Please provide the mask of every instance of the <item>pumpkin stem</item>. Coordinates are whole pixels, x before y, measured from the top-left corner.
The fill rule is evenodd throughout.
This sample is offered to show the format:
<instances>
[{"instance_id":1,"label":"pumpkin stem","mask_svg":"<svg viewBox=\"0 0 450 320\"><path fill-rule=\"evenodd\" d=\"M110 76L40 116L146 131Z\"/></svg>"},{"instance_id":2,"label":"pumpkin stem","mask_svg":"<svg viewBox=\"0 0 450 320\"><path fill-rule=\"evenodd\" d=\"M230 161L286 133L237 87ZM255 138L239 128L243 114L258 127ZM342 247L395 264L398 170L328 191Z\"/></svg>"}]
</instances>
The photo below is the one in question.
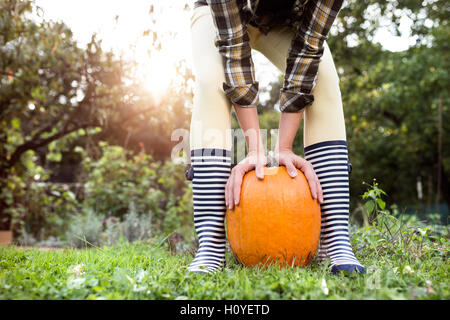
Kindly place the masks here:
<instances>
[{"instance_id":1,"label":"pumpkin stem","mask_svg":"<svg viewBox=\"0 0 450 320\"><path fill-rule=\"evenodd\" d=\"M278 167L279 165L279 164L275 156L273 151L269 151L267 157L267 162L266 167Z\"/></svg>"}]
</instances>

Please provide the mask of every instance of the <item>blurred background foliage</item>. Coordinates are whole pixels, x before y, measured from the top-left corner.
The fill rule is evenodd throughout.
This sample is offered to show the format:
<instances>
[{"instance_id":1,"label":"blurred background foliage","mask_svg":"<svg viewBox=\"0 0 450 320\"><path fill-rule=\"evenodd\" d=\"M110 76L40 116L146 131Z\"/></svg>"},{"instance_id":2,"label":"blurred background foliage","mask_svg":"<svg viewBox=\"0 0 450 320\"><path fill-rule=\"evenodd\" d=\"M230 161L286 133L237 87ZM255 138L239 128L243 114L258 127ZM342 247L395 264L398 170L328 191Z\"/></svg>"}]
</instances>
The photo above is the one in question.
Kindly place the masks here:
<instances>
[{"instance_id":1,"label":"blurred background foliage","mask_svg":"<svg viewBox=\"0 0 450 320\"><path fill-rule=\"evenodd\" d=\"M34 1L0 0L0 230L12 229L16 237L26 244L42 243L54 239L54 243L66 242L79 247L88 241L97 245L117 241L120 235L128 239L140 239L155 234L177 233L187 237L193 237L191 188L184 176L185 166L171 162L171 150L178 141L171 141L171 134L175 128L189 129L193 92L189 84L195 79L186 61L180 61L176 68L181 71L161 101L156 101L135 76L137 65L102 49L101 40L94 35L85 48L78 44L69 28L64 23L35 19L33 14L39 11ZM346 119L350 158L353 168L351 176L351 199L354 222L362 222L364 209L361 197L366 189L362 182L375 179L387 193L389 201L402 211L419 214L424 219L431 213L440 213L442 222L446 224L450 199L449 86L449 3L445 1L391 1L348 0L342 10L328 40L339 74ZM412 21L409 32L416 37L416 43L405 51L391 52L372 40L380 25L388 23L393 33L399 33L400 18L406 15ZM279 114L275 109L282 81L281 77L262 90L271 97L259 104L260 127L270 129L278 128ZM303 149L302 128L295 139L295 152L301 155ZM89 239L78 239L77 234L91 235ZM192 11L192 4L185 7Z\"/></svg>"}]
</instances>

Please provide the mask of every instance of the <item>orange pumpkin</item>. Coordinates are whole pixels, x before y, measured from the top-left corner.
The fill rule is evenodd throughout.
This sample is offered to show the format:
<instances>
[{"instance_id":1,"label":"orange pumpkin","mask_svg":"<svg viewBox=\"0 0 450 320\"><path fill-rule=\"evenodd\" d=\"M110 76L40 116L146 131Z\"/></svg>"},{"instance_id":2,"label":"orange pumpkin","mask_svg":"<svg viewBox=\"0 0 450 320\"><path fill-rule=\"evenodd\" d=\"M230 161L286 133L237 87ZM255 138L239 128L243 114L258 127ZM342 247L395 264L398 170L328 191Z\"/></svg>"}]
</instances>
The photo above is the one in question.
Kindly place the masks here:
<instances>
[{"instance_id":1,"label":"orange pumpkin","mask_svg":"<svg viewBox=\"0 0 450 320\"><path fill-rule=\"evenodd\" d=\"M290 177L284 166L264 168L264 180L258 180L253 169L244 176L241 191L240 203L232 210L227 210L226 220L228 240L231 248L237 257L245 266L250 267L262 263L262 267L278 261L280 267L288 267L293 265L304 267L311 262L317 251L320 234L321 216L320 205L317 200L313 199L306 178L300 170L295 178Z\"/></svg>"}]
</instances>

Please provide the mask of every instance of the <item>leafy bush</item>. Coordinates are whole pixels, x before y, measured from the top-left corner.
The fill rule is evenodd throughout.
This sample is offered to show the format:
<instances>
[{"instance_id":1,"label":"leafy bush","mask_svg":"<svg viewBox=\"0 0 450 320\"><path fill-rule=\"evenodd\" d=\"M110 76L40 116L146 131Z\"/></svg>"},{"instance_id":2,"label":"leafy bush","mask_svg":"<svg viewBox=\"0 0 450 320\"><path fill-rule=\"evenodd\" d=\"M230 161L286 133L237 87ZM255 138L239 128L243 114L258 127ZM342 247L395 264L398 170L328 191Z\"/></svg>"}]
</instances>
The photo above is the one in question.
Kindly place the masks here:
<instances>
[{"instance_id":1,"label":"leafy bush","mask_svg":"<svg viewBox=\"0 0 450 320\"><path fill-rule=\"evenodd\" d=\"M19 236L19 239L25 241L22 237L31 236L38 241L42 241L51 236L56 236L60 234L60 230L65 230L68 226L68 219L70 215L78 210L78 202L74 193L68 185L54 184L45 182L49 177L49 171L40 166L35 163L35 152L29 151L22 159L22 166L11 171L8 180L6 187L1 192L1 197L6 200L8 207L4 210L6 214L4 218L11 217L12 223L12 228L15 232L15 236ZM23 235L26 231L27 235Z\"/></svg>"},{"instance_id":2,"label":"leafy bush","mask_svg":"<svg viewBox=\"0 0 450 320\"><path fill-rule=\"evenodd\" d=\"M449 241L449 226L427 224L423 221L421 221L415 216L406 216L399 214L396 206L391 206L391 210L386 209L386 203L381 199L382 195L387 195L378 185L378 183L373 182L369 189L362 197L366 201L363 207L367 208L369 225L364 228L360 228L353 233L354 243L360 252L367 256L389 257L403 262L408 266L412 262L420 264L422 259L441 257L444 262L448 256L448 252L441 249L448 247Z\"/></svg>"},{"instance_id":3,"label":"leafy bush","mask_svg":"<svg viewBox=\"0 0 450 320\"><path fill-rule=\"evenodd\" d=\"M86 151L80 147L74 148L83 158L84 174L80 177L84 192L75 192L69 185L49 183L50 171L35 164L34 153L30 152L24 157L26 172L19 174L27 179L10 177L7 189L1 190L10 204L8 211L13 218L13 224L18 242L25 245L36 245L52 237L62 239L75 246L82 246L83 242L70 234L85 234L90 243L116 243L121 235L130 241L148 237L144 232L169 233L176 231L186 235L193 233L192 214L192 191L184 176L184 167L169 161L163 163L155 161L142 150L137 154L125 150L119 146L112 146L101 142L101 156L97 159L88 156ZM99 239L97 232L105 217L106 239Z\"/></svg>"},{"instance_id":4,"label":"leafy bush","mask_svg":"<svg viewBox=\"0 0 450 320\"><path fill-rule=\"evenodd\" d=\"M129 242L132 242L149 238L151 234L151 214L143 214L139 215L136 210L134 203L130 203L130 208L128 213L126 214L121 228L124 236Z\"/></svg>"},{"instance_id":5,"label":"leafy bush","mask_svg":"<svg viewBox=\"0 0 450 320\"><path fill-rule=\"evenodd\" d=\"M74 215L71 219L70 227L68 229L66 233L66 240L69 245L75 247L80 248L91 245L100 246L102 238L104 216L95 213L92 209L88 209L82 214Z\"/></svg>"},{"instance_id":6,"label":"leafy bush","mask_svg":"<svg viewBox=\"0 0 450 320\"><path fill-rule=\"evenodd\" d=\"M92 210L88 210L73 217L69 228L66 234L67 245L79 248L84 247L112 245L121 241L132 242L142 240L148 240L152 235L151 214L139 214L136 209L133 203L131 202L127 213L123 217L123 221L116 217L109 217L105 219L103 215L97 214Z\"/></svg>"},{"instance_id":7,"label":"leafy bush","mask_svg":"<svg viewBox=\"0 0 450 320\"><path fill-rule=\"evenodd\" d=\"M88 174L86 186L86 193L83 203L83 207L92 209L96 212L105 216L117 217L122 220L129 209L131 202L135 211L141 213L148 213L152 220L152 226L155 231L167 233L183 227L187 233L192 226L191 218L192 210L191 190L184 176L184 167L168 161L162 164L153 160L151 156L142 151L137 154L124 150L121 146L111 146L106 143L101 142L102 156L98 159L93 159L83 154L83 165ZM81 148L78 152L85 152Z\"/></svg>"},{"instance_id":8,"label":"leafy bush","mask_svg":"<svg viewBox=\"0 0 450 320\"><path fill-rule=\"evenodd\" d=\"M151 161L151 156L143 153L134 156L129 152L118 146L110 146L102 142L102 155L97 161L85 155L83 161L84 168L88 174L88 178L86 184L86 195L83 205L94 210L99 213L118 217L122 217L127 211L130 202L134 202L138 211L147 210L151 210L158 214L160 210L160 204L163 195L156 187L157 174L155 170L158 164Z\"/></svg>"}]
</instances>

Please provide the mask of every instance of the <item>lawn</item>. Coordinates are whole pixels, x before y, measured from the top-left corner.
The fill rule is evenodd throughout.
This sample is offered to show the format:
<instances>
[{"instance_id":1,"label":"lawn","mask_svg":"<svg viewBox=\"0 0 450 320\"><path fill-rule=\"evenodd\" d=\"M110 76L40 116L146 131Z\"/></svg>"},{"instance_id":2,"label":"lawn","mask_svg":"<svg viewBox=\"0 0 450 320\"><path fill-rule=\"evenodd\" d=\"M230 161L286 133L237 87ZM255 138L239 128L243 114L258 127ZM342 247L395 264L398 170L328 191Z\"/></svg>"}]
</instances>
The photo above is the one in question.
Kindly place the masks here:
<instances>
[{"instance_id":1,"label":"lawn","mask_svg":"<svg viewBox=\"0 0 450 320\"><path fill-rule=\"evenodd\" d=\"M449 299L448 262L448 228L440 226L438 232L430 227L404 227L396 234L392 228L388 230L372 227L353 231L353 246L359 259L369 270L366 275L330 275L327 264L315 262L305 268L279 269L275 267L249 269L240 265L231 253L227 252L227 262L224 271L211 275L196 275L187 273L186 268L193 256L187 253L171 256L166 242L156 239L145 242L128 243L123 241L111 247L55 250L24 249L12 246L0 248L0 299Z\"/></svg>"}]
</instances>

